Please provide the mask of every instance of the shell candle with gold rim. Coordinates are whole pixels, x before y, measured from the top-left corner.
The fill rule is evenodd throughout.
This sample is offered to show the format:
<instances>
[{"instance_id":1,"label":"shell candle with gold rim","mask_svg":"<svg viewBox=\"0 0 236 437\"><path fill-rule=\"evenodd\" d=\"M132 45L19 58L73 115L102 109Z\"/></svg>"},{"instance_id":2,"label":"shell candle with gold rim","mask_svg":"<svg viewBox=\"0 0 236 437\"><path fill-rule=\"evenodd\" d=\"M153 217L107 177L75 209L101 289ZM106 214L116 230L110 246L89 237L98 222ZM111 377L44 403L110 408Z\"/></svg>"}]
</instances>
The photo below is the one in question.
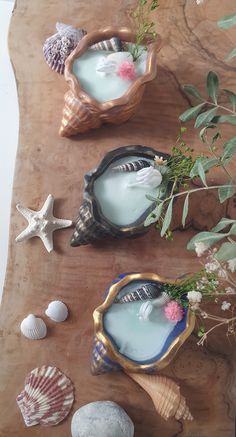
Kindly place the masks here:
<instances>
[{"instance_id":1,"label":"shell candle with gold rim","mask_svg":"<svg viewBox=\"0 0 236 437\"><path fill-rule=\"evenodd\" d=\"M109 289L105 302L94 311L94 317L95 335L92 359L92 374L98 374L121 369L130 372L152 373L161 369L168 365L180 347L191 333L194 327L195 319L194 314L188 309L183 309L183 317L181 321L172 321L165 317L165 306L169 299L165 291L166 284L173 283L178 284L178 280L170 280L151 273L132 273L121 275L115 279ZM122 302L123 297L136 292L149 283L155 284L159 292L159 297L150 298L145 301L147 307L143 312L142 307L144 303L143 296L139 291L140 300ZM150 302L151 311L147 308Z\"/></svg>"},{"instance_id":2,"label":"shell candle with gold rim","mask_svg":"<svg viewBox=\"0 0 236 437\"><path fill-rule=\"evenodd\" d=\"M85 175L84 200L80 208L79 215L75 223L75 229L71 242L72 246L84 245L95 242L96 240L105 239L110 237L123 238L132 237L144 234L149 228L144 226L145 219L155 207L157 203L149 199L147 195L157 198L164 199L171 191L172 186L167 177L162 183L162 177L161 173L153 168L154 164L154 159L157 153L161 155L167 161L170 155L158 152L151 148L139 145L121 147L107 153L97 168ZM151 175L151 180L138 173L151 168L158 173L158 177ZM167 170L163 166L163 172Z\"/></svg>"}]
</instances>

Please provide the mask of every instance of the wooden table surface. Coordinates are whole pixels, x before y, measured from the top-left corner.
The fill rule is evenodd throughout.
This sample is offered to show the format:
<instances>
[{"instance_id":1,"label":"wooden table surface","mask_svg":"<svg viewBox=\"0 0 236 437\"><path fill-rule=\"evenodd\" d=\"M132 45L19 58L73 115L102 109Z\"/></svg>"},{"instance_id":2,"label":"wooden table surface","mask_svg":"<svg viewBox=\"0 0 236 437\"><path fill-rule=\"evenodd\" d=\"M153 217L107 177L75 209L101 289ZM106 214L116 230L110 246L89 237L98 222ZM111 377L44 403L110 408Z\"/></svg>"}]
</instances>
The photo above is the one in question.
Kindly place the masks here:
<instances>
[{"instance_id":1,"label":"wooden table surface","mask_svg":"<svg viewBox=\"0 0 236 437\"><path fill-rule=\"evenodd\" d=\"M11 57L17 80L20 111L20 130L13 191L8 264L1 312L0 417L0 437L27 436L61 437L69 436L72 413L60 426L42 429L39 425L26 429L15 399L23 388L25 375L35 367L48 364L57 366L74 381L76 397L72 412L86 403L102 399L117 401L135 422L135 437L233 437L234 433L236 390L233 354L236 343L229 344L218 330L209 340L207 348L196 346L196 336L192 335L182 348L171 365L162 372L179 382L195 420L189 424L172 419L166 422L156 414L152 402L143 390L124 374L120 373L94 377L90 373L90 359L93 328L92 311L102 301L105 288L116 274L126 271L152 271L170 277L197 270L199 266L195 255L186 251L186 243L194 233L193 229L183 232L176 230L173 243L161 239L155 230L138 240L99 243L95 246L72 248L68 245L72 230L62 230L54 235L55 251L49 255L38 238L16 245L14 239L26 225L25 219L14 209L17 202L36 210L40 208L49 193L55 195L55 216L75 219L81 201L84 173L93 168L110 149L127 144L143 144L169 152L179 131L178 117L188 106L190 101L181 90L182 83L193 83L203 89L206 74L211 68L219 73L223 87L230 89L235 86L235 62L225 63L224 58L233 47L233 31L220 31L216 25L217 19L235 9L234 0L206 0L202 6L197 6L194 0L161 0L156 18L163 45L158 57L157 79L147 86L140 108L132 120L120 126L106 126L75 138L67 139L58 136L64 93L67 88L64 78L51 71L43 60L42 45L47 36L53 33L56 20L91 30L108 25L128 25L127 10L134 2L122 0L17 0L11 24L9 40ZM30 341L20 335L19 324L29 312L45 318L44 312L50 300L62 299L70 308L70 317L65 323L56 324L47 319L49 333L46 339L39 341ZM192 214L193 222L200 212L204 221L215 216L200 198ZM198 139L197 133L190 128L186 137L198 153L204 149ZM231 205L231 216L236 214Z\"/></svg>"}]
</instances>

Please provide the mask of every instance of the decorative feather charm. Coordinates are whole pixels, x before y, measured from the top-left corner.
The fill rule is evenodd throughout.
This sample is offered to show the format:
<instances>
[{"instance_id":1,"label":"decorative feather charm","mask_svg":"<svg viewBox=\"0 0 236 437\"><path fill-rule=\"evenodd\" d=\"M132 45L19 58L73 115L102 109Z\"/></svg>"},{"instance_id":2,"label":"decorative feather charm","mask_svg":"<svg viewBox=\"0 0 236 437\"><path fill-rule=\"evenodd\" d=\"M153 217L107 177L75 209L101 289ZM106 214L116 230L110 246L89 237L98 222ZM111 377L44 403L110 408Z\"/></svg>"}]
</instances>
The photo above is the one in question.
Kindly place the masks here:
<instances>
[{"instance_id":1,"label":"decorative feather charm","mask_svg":"<svg viewBox=\"0 0 236 437\"><path fill-rule=\"evenodd\" d=\"M136 172L142 169L147 168L151 166L150 162L141 159L139 160L130 162L113 167L113 170L121 172Z\"/></svg>"},{"instance_id":2,"label":"decorative feather charm","mask_svg":"<svg viewBox=\"0 0 236 437\"><path fill-rule=\"evenodd\" d=\"M163 286L163 284L151 283L147 283L141 287L121 297L117 297L114 302L115 303L128 303L130 302L142 300L143 301L147 300L156 299L161 293Z\"/></svg>"},{"instance_id":3,"label":"decorative feather charm","mask_svg":"<svg viewBox=\"0 0 236 437\"><path fill-rule=\"evenodd\" d=\"M182 420L193 420L193 417L190 412L185 399L180 393L180 387L172 380L166 377L153 375L132 373L127 373L128 377L129 376L136 382L148 393L152 400L154 404L156 411L166 420L174 416L176 420L184 419Z\"/></svg>"},{"instance_id":4,"label":"decorative feather charm","mask_svg":"<svg viewBox=\"0 0 236 437\"><path fill-rule=\"evenodd\" d=\"M96 67L96 72L99 73L111 74L116 72L117 68L117 63L114 61L108 59L110 58L106 57L101 57Z\"/></svg>"},{"instance_id":5,"label":"decorative feather charm","mask_svg":"<svg viewBox=\"0 0 236 437\"><path fill-rule=\"evenodd\" d=\"M149 168L144 168L138 171L136 177L136 182L128 184L128 187L141 187L139 186L146 187L152 189L157 187L161 184L162 180L162 175L159 170L155 169L151 166L147 167Z\"/></svg>"}]
</instances>

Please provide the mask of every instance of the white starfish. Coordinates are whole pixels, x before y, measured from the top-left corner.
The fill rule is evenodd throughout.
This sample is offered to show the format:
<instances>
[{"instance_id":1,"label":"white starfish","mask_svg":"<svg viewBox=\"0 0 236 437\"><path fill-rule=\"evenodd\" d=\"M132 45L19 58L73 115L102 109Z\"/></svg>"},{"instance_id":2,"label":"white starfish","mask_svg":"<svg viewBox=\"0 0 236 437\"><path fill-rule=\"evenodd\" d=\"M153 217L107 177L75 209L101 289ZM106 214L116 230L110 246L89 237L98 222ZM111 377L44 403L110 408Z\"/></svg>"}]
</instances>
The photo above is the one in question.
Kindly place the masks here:
<instances>
[{"instance_id":1,"label":"white starfish","mask_svg":"<svg viewBox=\"0 0 236 437\"><path fill-rule=\"evenodd\" d=\"M54 197L50 193L40 211L35 211L25 207L19 204L16 205L17 210L26 218L29 224L17 237L15 241L20 242L24 241L36 236L40 238L48 252L51 252L53 249L53 232L59 229L69 227L73 224L71 220L60 219L53 216Z\"/></svg>"}]
</instances>

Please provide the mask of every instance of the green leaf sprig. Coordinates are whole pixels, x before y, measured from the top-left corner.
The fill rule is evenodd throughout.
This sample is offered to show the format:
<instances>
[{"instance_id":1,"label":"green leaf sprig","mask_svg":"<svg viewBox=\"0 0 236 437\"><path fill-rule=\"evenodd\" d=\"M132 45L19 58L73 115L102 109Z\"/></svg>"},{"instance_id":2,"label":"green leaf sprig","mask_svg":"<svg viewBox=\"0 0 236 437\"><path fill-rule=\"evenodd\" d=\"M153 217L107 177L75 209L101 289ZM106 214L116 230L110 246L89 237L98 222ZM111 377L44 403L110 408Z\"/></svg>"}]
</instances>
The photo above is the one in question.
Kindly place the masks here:
<instances>
[{"instance_id":1,"label":"green leaf sprig","mask_svg":"<svg viewBox=\"0 0 236 437\"><path fill-rule=\"evenodd\" d=\"M144 49L141 45L145 38L154 38L158 35L155 30L155 23L151 19L151 15L154 10L158 8L159 4L158 0L138 0L137 8L131 11L130 16L135 32L136 39L135 44L130 46L129 50L132 55L134 62L142 55Z\"/></svg>"}]
</instances>

